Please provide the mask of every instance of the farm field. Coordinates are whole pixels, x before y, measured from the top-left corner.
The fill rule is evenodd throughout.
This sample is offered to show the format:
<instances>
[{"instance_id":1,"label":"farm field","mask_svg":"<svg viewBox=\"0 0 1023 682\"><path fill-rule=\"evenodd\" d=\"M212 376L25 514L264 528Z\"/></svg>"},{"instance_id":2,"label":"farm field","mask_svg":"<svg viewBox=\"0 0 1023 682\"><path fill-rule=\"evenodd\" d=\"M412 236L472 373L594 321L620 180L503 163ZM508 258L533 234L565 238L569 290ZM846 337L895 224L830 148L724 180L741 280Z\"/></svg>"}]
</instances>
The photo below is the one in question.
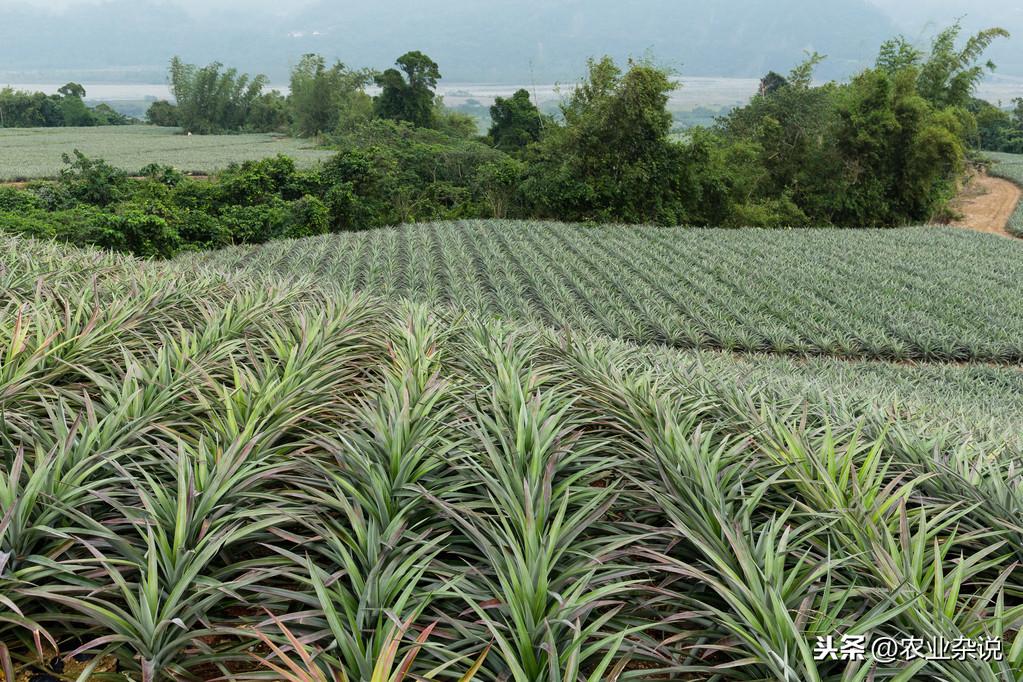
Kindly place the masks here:
<instances>
[{"instance_id":1,"label":"farm field","mask_svg":"<svg viewBox=\"0 0 1023 682\"><path fill-rule=\"evenodd\" d=\"M183 263L333 282L346 291L372 291L388 297L408 296L430 305L445 304L482 314L673 347L870 359L1007 362L1023 362L1023 243L948 228L926 227L897 230L728 230L676 228L592 227L494 221L434 224L278 242L186 257ZM957 268L945 267L953 253Z\"/></svg>"},{"instance_id":2,"label":"farm field","mask_svg":"<svg viewBox=\"0 0 1023 682\"><path fill-rule=\"evenodd\" d=\"M1007 179L1023 186L1023 155L995 153L987 153L987 155L997 162L991 168L991 174ZM1023 238L1023 203L1021 203L1007 226L1008 231L1018 237Z\"/></svg>"},{"instance_id":3,"label":"farm field","mask_svg":"<svg viewBox=\"0 0 1023 682\"><path fill-rule=\"evenodd\" d=\"M332 152L314 146L314 142L265 134L183 136L178 129L149 126L117 126L82 128L0 129L0 182L55 177L63 166L61 155L77 149L87 156L101 159L130 173L136 173L151 162L170 165L184 172L208 173L225 168L228 164L283 154L294 158L299 166L308 167L331 156Z\"/></svg>"},{"instance_id":4,"label":"farm field","mask_svg":"<svg viewBox=\"0 0 1023 682\"><path fill-rule=\"evenodd\" d=\"M301 651L281 651L300 672L316 646L320 662L350 679L386 679L407 660L410 675L494 680L577 679L647 680L680 674L691 680L842 679L847 663L813 657L814 638L842 631L881 636L1005 641L1001 659L923 660L878 668L907 680L1003 680L1022 665L1023 532L1018 529L1020 445L997 434L1016 425L1022 390L1018 366L863 362L672 349L530 324L519 309L498 307L477 318L452 306L400 301L428 280L371 298L312 255L346 247L331 240L313 240L160 263L0 236L0 414L0 503L7 511L0 526L0 638L18 666L29 664L35 635L64 654L92 651L92 663L151 680L183 676L235 679L266 665L256 644L293 637ZM420 276L387 263L413 251L409 231L364 234L374 263L398 278ZM937 230L938 243L978 259L1006 240ZM424 238L466 231L479 238L478 224L422 228ZM499 235L538 234L542 226L502 223ZM884 245L907 257L919 233ZM497 299L508 286L495 279L474 288ZM834 236L795 231L815 247ZM980 416L1001 397L1005 407L984 423ZM916 304L915 289L903 288L896 301ZM855 240L857 257L877 255Z\"/></svg>"}]
</instances>

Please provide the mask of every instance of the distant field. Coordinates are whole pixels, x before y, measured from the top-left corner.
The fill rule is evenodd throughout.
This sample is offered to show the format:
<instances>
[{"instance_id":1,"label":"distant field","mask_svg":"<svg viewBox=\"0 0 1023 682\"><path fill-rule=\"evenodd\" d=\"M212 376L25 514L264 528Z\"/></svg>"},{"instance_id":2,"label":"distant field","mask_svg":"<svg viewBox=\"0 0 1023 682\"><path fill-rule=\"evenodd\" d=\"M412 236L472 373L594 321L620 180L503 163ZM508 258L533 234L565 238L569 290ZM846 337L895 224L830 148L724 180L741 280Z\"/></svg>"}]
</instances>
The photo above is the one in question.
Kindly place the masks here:
<instances>
[{"instance_id":1,"label":"distant field","mask_svg":"<svg viewBox=\"0 0 1023 682\"><path fill-rule=\"evenodd\" d=\"M62 167L61 155L78 149L88 156L102 159L129 172L136 172L149 163L160 163L173 166L184 172L206 173L222 169L231 163L283 154L293 157L301 166L310 166L330 156L332 152L314 146L310 141L263 134L184 136L178 129L146 126L26 129L0 129L0 180L16 180L54 177Z\"/></svg>"},{"instance_id":2,"label":"distant field","mask_svg":"<svg viewBox=\"0 0 1023 682\"><path fill-rule=\"evenodd\" d=\"M449 304L482 314L605 335L639 343L659 343L675 347L853 358L1023 362L1023 244L947 228L923 227L898 230L742 230L633 227L585 227L506 221L478 221L421 225L266 244L188 257L222 268L333 281L347 290L362 290L387 297L410 297L432 304Z\"/></svg>"},{"instance_id":3,"label":"distant field","mask_svg":"<svg viewBox=\"0 0 1023 682\"><path fill-rule=\"evenodd\" d=\"M987 154L998 162L991 168L991 174L1011 180L1023 186L1023 155L992 153ZM1023 239L1023 203L1021 203L1007 227L1008 231Z\"/></svg>"}]
</instances>

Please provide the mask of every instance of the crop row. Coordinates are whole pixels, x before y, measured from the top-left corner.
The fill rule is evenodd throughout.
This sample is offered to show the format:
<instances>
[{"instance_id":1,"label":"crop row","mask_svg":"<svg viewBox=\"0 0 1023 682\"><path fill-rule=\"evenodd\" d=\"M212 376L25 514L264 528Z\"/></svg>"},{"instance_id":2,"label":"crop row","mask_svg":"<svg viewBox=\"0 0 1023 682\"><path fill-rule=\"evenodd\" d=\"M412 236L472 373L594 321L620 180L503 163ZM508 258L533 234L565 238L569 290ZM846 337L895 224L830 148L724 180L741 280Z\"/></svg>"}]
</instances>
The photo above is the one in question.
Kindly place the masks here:
<instances>
[{"instance_id":1,"label":"crop row","mask_svg":"<svg viewBox=\"0 0 1023 682\"><path fill-rule=\"evenodd\" d=\"M362 291L386 297L405 296L433 305L442 304L496 317L531 321L643 343L660 343L676 347L858 358L1017 362L1023 361L1023 247L943 228L917 228L895 231L803 230L713 230L628 227L587 227L538 223L482 221L421 225L244 247L184 259L185 266L201 262L222 269L330 281L347 291Z\"/></svg>"}]
</instances>

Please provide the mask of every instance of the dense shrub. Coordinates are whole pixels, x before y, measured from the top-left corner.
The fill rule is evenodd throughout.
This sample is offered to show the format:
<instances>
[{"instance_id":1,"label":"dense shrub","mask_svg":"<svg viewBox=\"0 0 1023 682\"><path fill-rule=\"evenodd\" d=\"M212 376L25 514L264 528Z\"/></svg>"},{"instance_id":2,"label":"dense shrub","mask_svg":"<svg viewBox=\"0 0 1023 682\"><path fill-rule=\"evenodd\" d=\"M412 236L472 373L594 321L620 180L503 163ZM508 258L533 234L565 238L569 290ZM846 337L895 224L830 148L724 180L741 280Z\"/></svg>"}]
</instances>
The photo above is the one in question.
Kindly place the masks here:
<instances>
[{"instance_id":1,"label":"dense shrub","mask_svg":"<svg viewBox=\"0 0 1023 682\"><path fill-rule=\"evenodd\" d=\"M66 166L60 173L60 184L75 201L97 206L106 206L124 197L128 177L127 173L108 164L101 160L90 159L76 149L72 155L64 154L63 159Z\"/></svg>"},{"instance_id":2,"label":"dense shrub","mask_svg":"<svg viewBox=\"0 0 1023 682\"><path fill-rule=\"evenodd\" d=\"M27 211L33 209L38 208L40 203L38 198L35 193L10 186L0 186L0 211Z\"/></svg>"},{"instance_id":3,"label":"dense shrub","mask_svg":"<svg viewBox=\"0 0 1023 682\"><path fill-rule=\"evenodd\" d=\"M181 248L185 250L207 250L220 248L232 244L232 237L228 225L217 217L201 210L196 210L188 208L179 208L174 214L171 223L181 239Z\"/></svg>"},{"instance_id":4,"label":"dense shrub","mask_svg":"<svg viewBox=\"0 0 1023 682\"><path fill-rule=\"evenodd\" d=\"M264 203L275 197L293 201L317 190L319 180L316 172L306 172L298 171L293 160L287 157L279 156L233 165L220 175L217 185L218 203L225 205L254 205Z\"/></svg>"},{"instance_id":5,"label":"dense shrub","mask_svg":"<svg viewBox=\"0 0 1023 682\"><path fill-rule=\"evenodd\" d=\"M0 232L36 238L50 238L58 236L55 223L49 214L33 211L27 213L24 209L18 210L1 209L0 214Z\"/></svg>"},{"instance_id":6,"label":"dense shrub","mask_svg":"<svg viewBox=\"0 0 1023 682\"><path fill-rule=\"evenodd\" d=\"M489 180L504 184L506 179L480 172L485 167L504 164L509 160L508 155L481 142L463 131L456 134L435 129L417 128L406 122L375 120L335 137L334 142L341 150L338 156L325 164L320 174L326 204L330 207L333 230L360 229L404 222L467 217L493 217L492 204L486 197Z\"/></svg>"},{"instance_id":7,"label":"dense shrub","mask_svg":"<svg viewBox=\"0 0 1023 682\"><path fill-rule=\"evenodd\" d=\"M165 218L151 213L140 207L121 207L116 213L105 212L97 214L94 220L90 222L85 233L88 242L113 250L128 252L143 257L169 258L178 252L181 244L180 236Z\"/></svg>"},{"instance_id":8,"label":"dense shrub","mask_svg":"<svg viewBox=\"0 0 1023 682\"><path fill-rule=\"evenodd\" d=\"M672 119L666 107L669 93L677 87L667 72L647 63L631 63L624 73L608 58L590 62L588 79L580 85L562 108L565 124L551 129L530 157L523 192L541 216L578 221L678 224L687 221L687 159L684 148L670 139Z\"/></svg>"}]
</instances>

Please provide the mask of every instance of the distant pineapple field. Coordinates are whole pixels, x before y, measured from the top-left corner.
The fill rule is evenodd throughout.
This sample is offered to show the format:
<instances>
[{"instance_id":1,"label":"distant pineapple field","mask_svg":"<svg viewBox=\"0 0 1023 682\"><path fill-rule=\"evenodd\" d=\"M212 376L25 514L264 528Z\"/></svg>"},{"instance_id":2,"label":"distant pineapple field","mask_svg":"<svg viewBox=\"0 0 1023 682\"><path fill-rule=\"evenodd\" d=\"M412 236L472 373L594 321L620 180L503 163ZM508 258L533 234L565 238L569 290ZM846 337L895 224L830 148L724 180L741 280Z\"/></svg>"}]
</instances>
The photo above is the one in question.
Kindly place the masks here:
<instances>
[{"instance_id":1,"label":"distant pineapple field","mask_svg":"<svg viewBox=\"0 0 1023 682\"><path fill-rule=\"evenodd\" d=\"M1023 551L1021 465L1021 246L1005 239L934 227L885 232L665 230L496 222L429 225L285 242L153 262L2 236L0 242L0 565L0 669L7 679L60 664L72 676L98 673L93 679L482 680L835 680L840 679L1007 680L1023 666ZM838 635L1003 642L1000 657L889 662L868 658L858 667L813 655L817 638Z\"/></svg>"},{"instance_id":2,"label":"distant pineapple field","mask_svg":"<svg viewBox=\"0 0 1023 682\"><path fill-rule=\"evenodd\" d=\"M1023 155L994 153L987 153L996 162L991 169L992 174L1012 181L1023 186ZM1010 233L1023 239L1023 202L1018 207L1007 228Z\"/></svg>"},{"instance_id":3,"label":"distant pineapple field","mask_svg":"<svg viewBox=\"0 0 1023 682\"><path fill-rule=\"evenodd\" d=\"M659 343L676 347L876 359L1009 362L1023 362L1023 244L940 227L894 230L732 230L623 227L591 227L495 221L419 225L388 230L334 235L199 254L192 260L230 269L333 282L346 291L362 290L389 297L406 296L431 304L449 304L481 314L530 321L642 343Z\"/></svg>"},{"instance_id":4,"label":"distant pineapple field","mask_svg":"<svg viewBox=\"0 0 1023 682\"><path fill-rule=\"evenodd\" d=\"M183 172L208 173L223 169L230 164L282 154L292 157L300 167L307 167L332 156L331 151L316 147L315 142L266 134L184 136L179 129L148 126L108 126L85 128L0 129L0 182L56 177L63 166L62 154L71 154L76 148L90 158L101 158L109 163L130 173L136 173L150 163L170 165Z\"/></svg>"}]
</instances>

